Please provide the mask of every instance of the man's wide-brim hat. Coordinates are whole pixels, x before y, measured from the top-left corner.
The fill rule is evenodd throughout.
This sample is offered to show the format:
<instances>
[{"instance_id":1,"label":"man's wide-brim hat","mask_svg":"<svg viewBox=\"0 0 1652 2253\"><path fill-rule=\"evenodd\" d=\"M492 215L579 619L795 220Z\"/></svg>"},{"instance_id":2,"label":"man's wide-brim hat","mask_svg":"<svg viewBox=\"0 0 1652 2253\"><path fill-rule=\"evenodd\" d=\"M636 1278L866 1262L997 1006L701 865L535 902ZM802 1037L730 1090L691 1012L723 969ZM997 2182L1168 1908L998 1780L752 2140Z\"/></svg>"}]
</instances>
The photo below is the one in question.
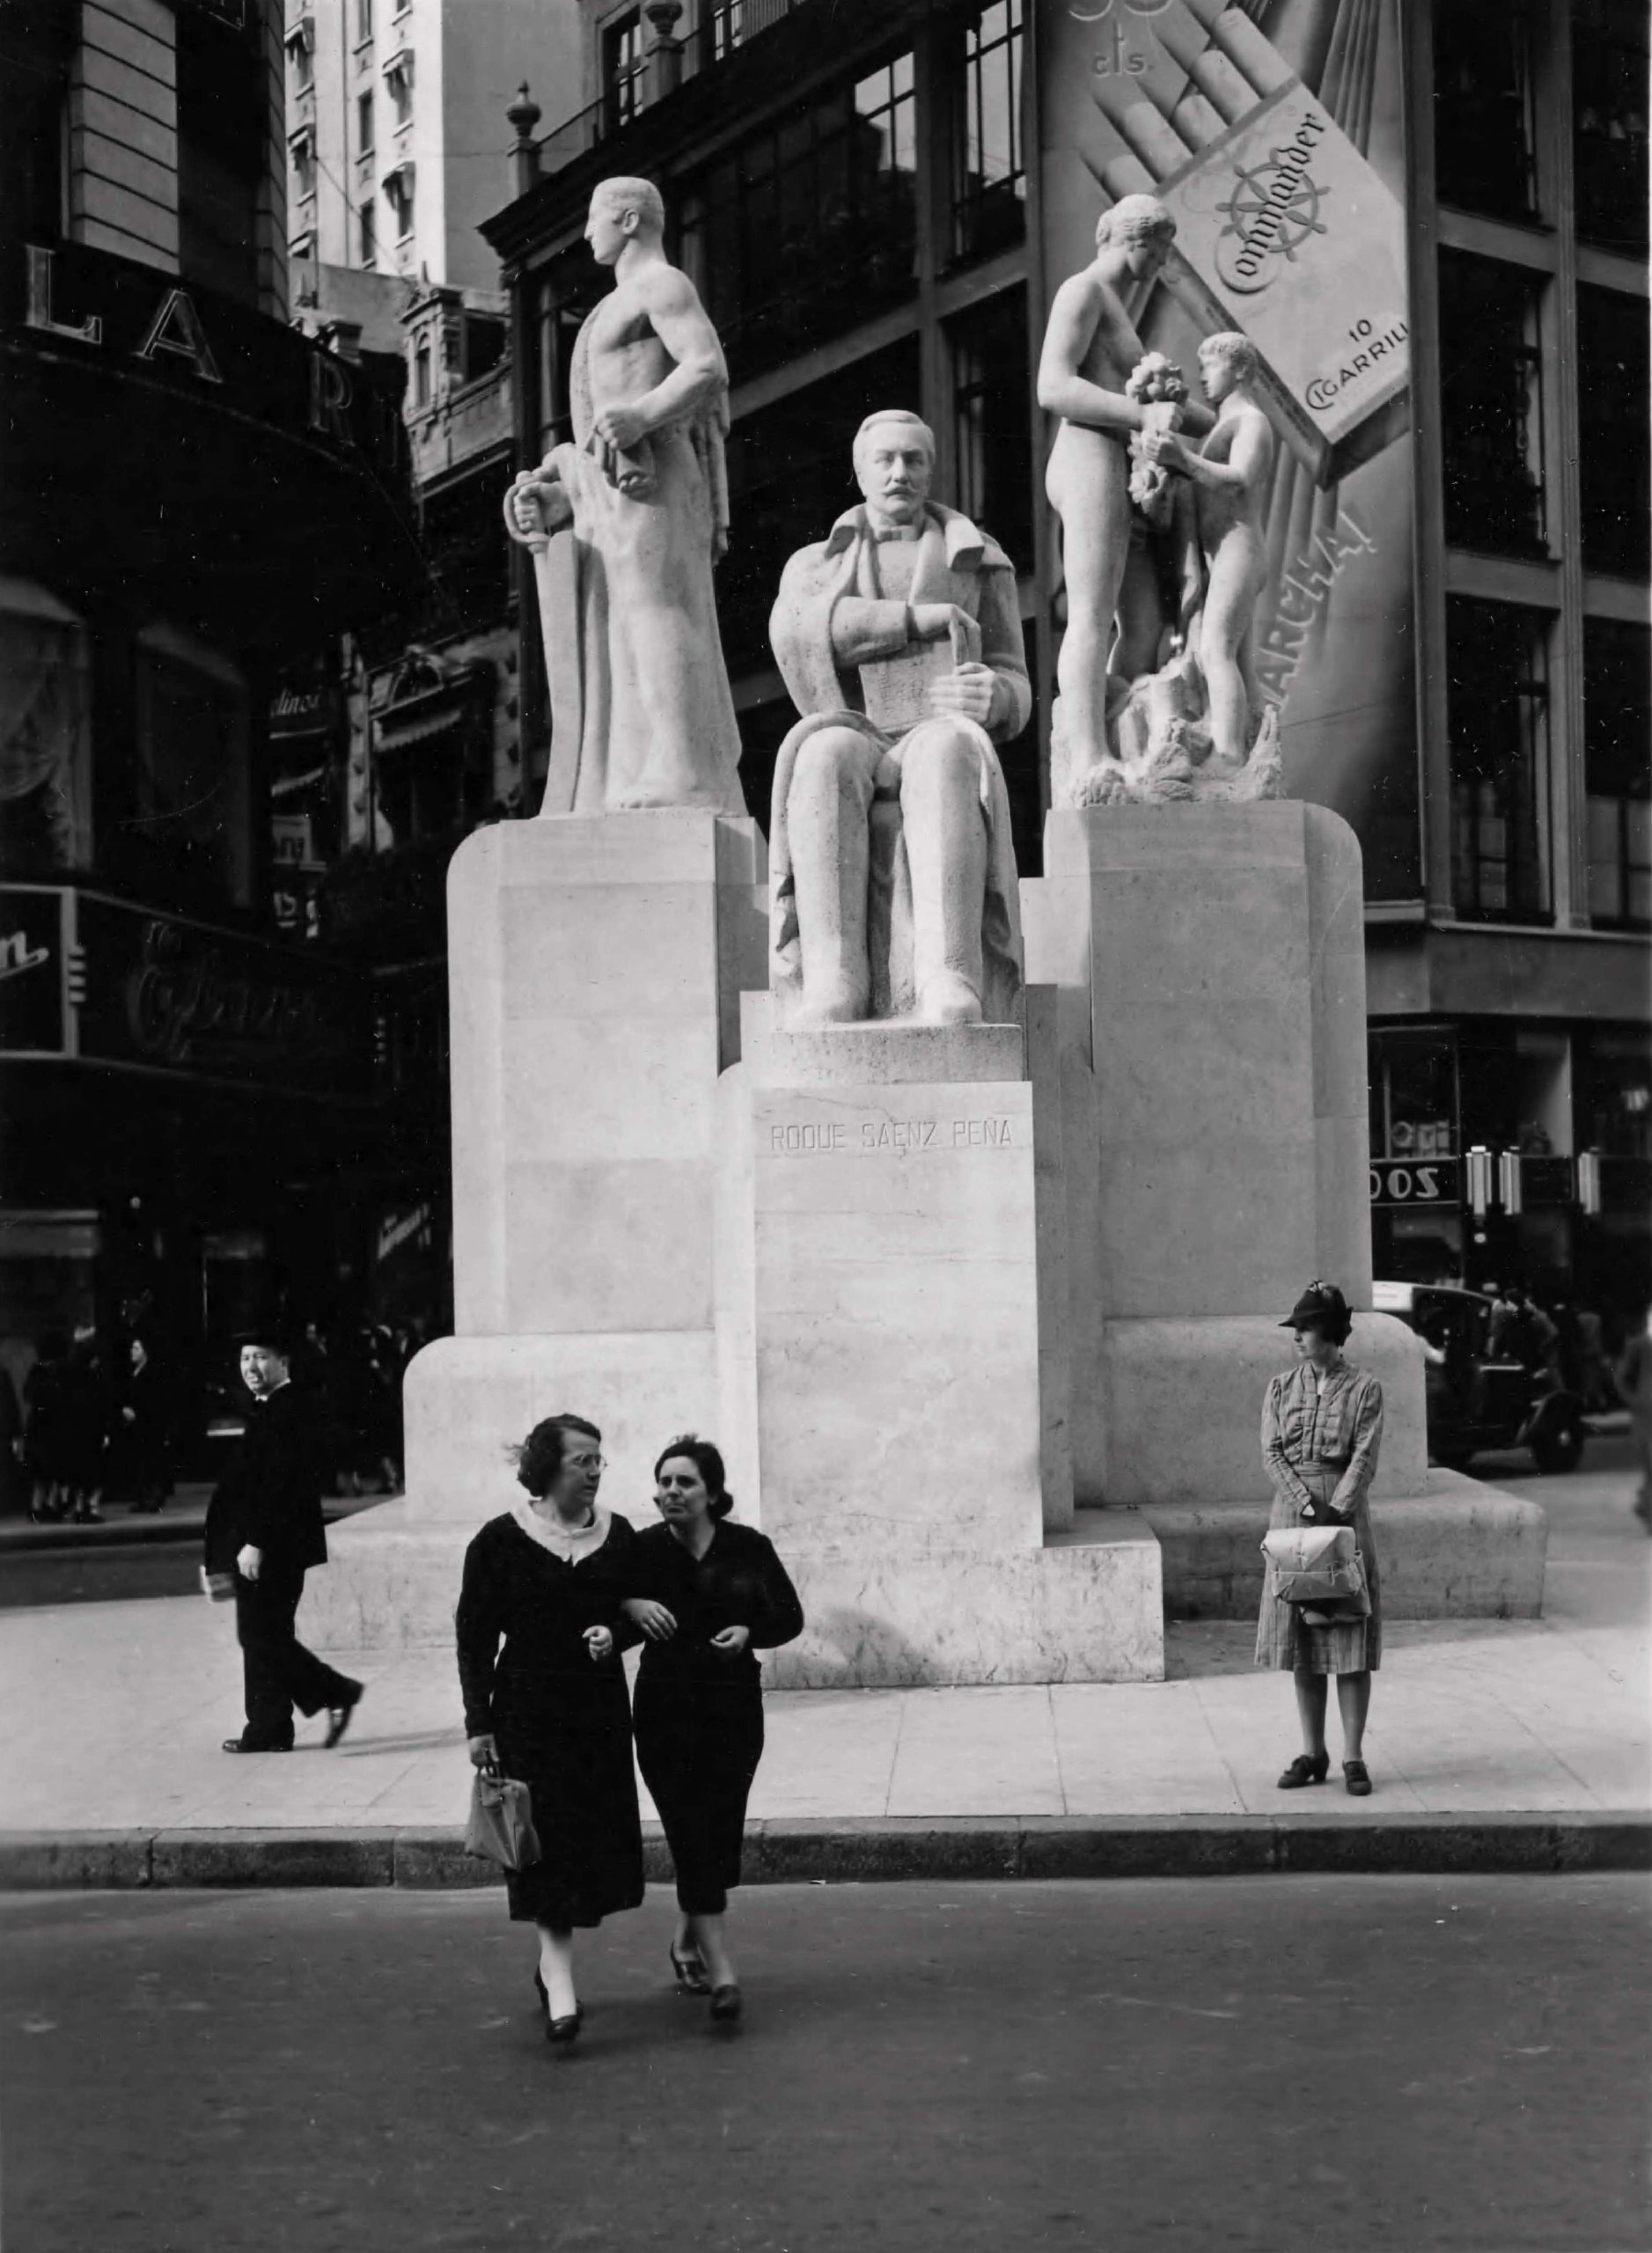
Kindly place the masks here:
<instances>
[{"instance_id":1,"label":"man's wide-brim hat","mask_svg":"<svg viewBox=\"0 0 1652 2253\"><path fill-rule=\"evenodd\" d=\"M1350 1318L1347 1301L1339 1288L1317 1281L1310 1283L1300 1295L1289 1316L1279 1326L1297 1330L1312 1327L1333 1332L1347 1327Z\"/></svg>"}]
</instances>

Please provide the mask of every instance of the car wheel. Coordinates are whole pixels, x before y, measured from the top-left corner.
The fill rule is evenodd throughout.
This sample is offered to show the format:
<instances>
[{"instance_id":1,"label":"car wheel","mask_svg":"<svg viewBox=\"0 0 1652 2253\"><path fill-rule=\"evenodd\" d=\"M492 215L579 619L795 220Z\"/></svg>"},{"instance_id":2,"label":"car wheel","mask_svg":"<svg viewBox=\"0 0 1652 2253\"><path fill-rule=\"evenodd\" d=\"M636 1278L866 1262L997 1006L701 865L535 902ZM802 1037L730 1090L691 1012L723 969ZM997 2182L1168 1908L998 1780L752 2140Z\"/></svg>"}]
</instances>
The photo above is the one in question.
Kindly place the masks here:
<instances>
[{"instance_id":1,"label":"car wheel","mask_svg":"<svg viewBox=\"0 0 1652 2253\"><path fill-rule=\"evenodd\" d=\"M1581 1457L1584 1435L1580 1425L1568 1424L1533 1437L1531 1450L1538 1471L1546 1476L1564 1473L1575 1468Z\"/></svg>"}]
</instances>

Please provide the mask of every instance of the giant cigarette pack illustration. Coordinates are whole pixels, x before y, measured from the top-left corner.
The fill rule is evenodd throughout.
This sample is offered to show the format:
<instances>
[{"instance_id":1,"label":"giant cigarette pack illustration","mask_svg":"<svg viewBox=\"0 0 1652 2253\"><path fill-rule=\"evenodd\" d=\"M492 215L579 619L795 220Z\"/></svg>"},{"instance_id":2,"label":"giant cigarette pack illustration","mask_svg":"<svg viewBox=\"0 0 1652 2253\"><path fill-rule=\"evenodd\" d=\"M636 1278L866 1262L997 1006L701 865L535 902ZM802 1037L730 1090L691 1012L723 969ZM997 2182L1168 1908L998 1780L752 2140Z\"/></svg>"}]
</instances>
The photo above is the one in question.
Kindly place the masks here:
<instances>
[{"instance_id":1,"label":"giant cigarette pack illustration","mask_svg":"<svg viewBox=\"0 0 1652 2253\"><path fill-rule=\"evenodd\" d=\"M1114 16L1074 4L1068 17L1109 32L1091 58L1091 112L1082 152L1088 168L1112 197L1146 191L1164 201L1178 220L1176 250L1165 283L1204 329L1241 329L1261 352L1281 433L1320 483L1329 483L1384 448L1407 422L1409 365L1404 222L1400 204L1318 98L1295 75L1247 14L1203 0L1142 0Z\"/></svg>"}]
</instances>

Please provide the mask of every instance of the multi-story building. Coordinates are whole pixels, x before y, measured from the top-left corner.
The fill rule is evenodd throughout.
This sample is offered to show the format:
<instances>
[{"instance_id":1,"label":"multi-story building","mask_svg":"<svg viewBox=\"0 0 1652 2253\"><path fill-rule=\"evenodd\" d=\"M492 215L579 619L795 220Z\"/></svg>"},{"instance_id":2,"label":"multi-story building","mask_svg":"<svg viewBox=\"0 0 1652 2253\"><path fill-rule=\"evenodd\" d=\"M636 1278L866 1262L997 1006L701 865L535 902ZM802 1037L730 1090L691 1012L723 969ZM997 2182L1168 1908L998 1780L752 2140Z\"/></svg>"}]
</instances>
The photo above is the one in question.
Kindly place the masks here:
<instances>
[{"instance_id":1,"label":"multi-story building","mask_svg":"<svg viewBox=\"0 0 1652 2253\"><path fill-rule=\"evenodd\" d=\"M1258 620L1259 678L1280 713L1289 788L1344 812L1365 848L1372 1068L1372 1206L1379 1273L1521 1276L1629 1317L1648 1296L1652 1075L1646 1004L1652 891L1652 783L1648 778L1647 14L1634 0L1132 0L1087 11L1042 0L671 0L649 6L582 4L582 107L520 149L518 198L486 225L514 305L517 455L525 466L569 434L569 356L581 320L606 284L581 239L591 187L606 174L646 174L665 193L674 254L696 278L731 363L732 544L718 576L723 637L745 738L747 802L766 820L774 751L792 717L766 638L780 564L852 499L848 442L863 413L885 403L920 407L938 437L937 491L986 523L1016 561L1038 696L1034 723L1005 758L1024 870L1037 870L1063 597L1034 376L1051 295L1086 260L1097 216L1118 195L1150 188L1180 215L1182 257L1136 316L1148 341L1189 367L1200 331L1240 326L1261 343L1281 443L1268 524L1272 585ZM525 757L539 771L546 725L532 625L523 657ZM1340 264L1331 295L1303 295L1318 238Z\"/></svg>"},{"instance_id":2,"label":"multi-story building","mask_svg":"<svg viewBox=\"0 0 1652 2253\"><path fill-rule=\"evenodd\" d=\"M11 1355L43 1330L146 1297L174 1355L226 1335L249 1292L281 1286L318 1306L354 1263L361 1182L382 1145L371 987L359 975L282 944L272 916L282 802L272 798L271 697L287 666L332 633L415 598L422 585L400 416L345 359L288 325L283 20L277 0L84 0L7 9L0 33L0 409L11 437L0 477L0 794L5 814L0 898L0 1046L7 1052L5 1210L0 1233L0 1331Z\"/></svg>"},{"instance_id":3,"label":"multi-story building","mask_svg":"<svg viewBox=\"0 0 1652 2253\"><path fill-rule=\"evenodd\" d=\"M294 259L392 275L448 289L488 291L497 288L497 264L478 228L496 203L510 137L503 113L525 72L576 100L580 46L567 0L289 0L284 21L290 243Z\"/></svg>"}]
</instances>

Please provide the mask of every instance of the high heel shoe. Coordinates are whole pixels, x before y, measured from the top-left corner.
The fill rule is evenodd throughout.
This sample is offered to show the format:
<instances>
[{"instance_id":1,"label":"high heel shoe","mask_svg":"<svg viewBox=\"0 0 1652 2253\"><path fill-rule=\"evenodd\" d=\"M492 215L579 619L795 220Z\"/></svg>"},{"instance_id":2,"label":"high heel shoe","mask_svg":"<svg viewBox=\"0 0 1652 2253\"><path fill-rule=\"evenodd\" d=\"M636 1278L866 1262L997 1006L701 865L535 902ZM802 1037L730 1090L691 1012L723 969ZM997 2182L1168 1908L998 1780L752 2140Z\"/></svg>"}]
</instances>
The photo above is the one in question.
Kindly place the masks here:
<instances>
[{"instance_id":1,"label":"high heel shoe","mask_svg":"<svg viewBox=\"0 0 1652 2253\"><path fill-rule=\"evenodd\" d=\"M1359 1758L1342 1762L1346 1789L1349 1795L1364 1796L1371 1794L1373 1787L1366 1764Z\"/></svg>"},{"instance_id":2,"label":"high heel shoe","mask_svg":"<svg viewBox=\"0 0 1652 2253\"><path fill-rule=\"evenodd\" d=\"M1277 1780L1277 1787L1281 1789L1290 1789L1322 1783L1328 1774L1329 1762L1328 1752L1323 1751L1314 1758L1304 1754L1296 1756Z\"/></svg>"},{"instance_id":3,"label":"high heel shoe","mask_svg":"<svg viewBox=\"0 0 1652 2253\"><path fill-rule=\"evenodd\" d=\"M554 2045L564 2045L573 2043L580 2029L581 2016L576 2007L575 2014L563 2016L547 2018L546 2029L546 2040Z\"/></svg>"},{"instance_id":4,"label":"high heel shoe","mask_svg":"<svg viewBox=\"0 0 1652 2253\"><path fill-rule=\"evenodd\" d=\"M540 2006L548 2015L549 2008L548 1993L541 1974L536 1968L533 1976L533 1984ZM585 2007L583 2003L576 2001L573 2016L576 2026L583 2024L585 2015Z\"/></svg>"},{"instance_id":5,"label":"high heel shoe","mask_svg":"<svg viewBox=\"0 0 1652 2253\"><path fill-rule=\"evenodd\" d=\"M731 1982L718 1986L712 1991L710 2014L712 2021L730 2024L738 2022L742 2016L743 1999L738 1984Z\"/></svg>"},{"instance_id":6,"label":"high heel shoe","mask_svg":"<svg viewBox=\"0 0 1652 2253\"><path fill-rule=\"evenodd\" d=\"M712 1992L705 1975L703 1960L695 1954L679 1954L673 1941L669 1946L670 1957L679 1992L685 1994L705 1995Z\"/></svg>"}]
</instances>

